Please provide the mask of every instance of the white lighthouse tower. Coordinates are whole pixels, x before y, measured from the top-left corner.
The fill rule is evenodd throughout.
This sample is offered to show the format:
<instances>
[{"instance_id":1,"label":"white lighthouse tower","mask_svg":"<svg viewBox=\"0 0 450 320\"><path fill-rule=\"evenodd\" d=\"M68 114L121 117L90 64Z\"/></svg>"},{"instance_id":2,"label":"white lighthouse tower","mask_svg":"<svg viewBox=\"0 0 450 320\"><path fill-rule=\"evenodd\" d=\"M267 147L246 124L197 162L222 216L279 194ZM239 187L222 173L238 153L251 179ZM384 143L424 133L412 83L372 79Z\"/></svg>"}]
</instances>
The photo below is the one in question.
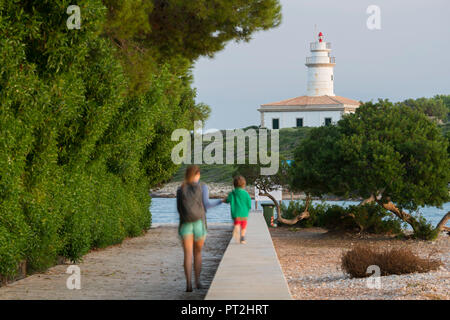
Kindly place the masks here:
<instances>
[{"instance_id":1,"label":"white lighthouse tower","mask_svg":"<svg viewBox=\"0 0 450 320\"><path fill-rule=\"evenodd\" d=\"M330 56L331 48L331 44L324 41L324 36L320 31L317 42L310 43L311 56L306 58L307 74L307 90L306 95L261 105L258 110L261 116L261 127L266 127L272 129L277 129L293 127L315 127L333 125L338 121L346 114L355 112L360 105L360 101L334 95L334 76L335 58Z\"/></svg>"},{"instance_id":2,"label":"white lighthouse tower","mask_svg":"<svg viewBox=\"0 0 450 320\"><path fill-rule=\"evenodd\" d=\"M306 66L308 67L307 84L307 96L335 96L334 91L334 74L335 58L330 56L331 48L331 43L323 41L324 37L321 31L318 36L318 41L310 43L311 56L306 58Z\"/></svg>"}]
</instances>

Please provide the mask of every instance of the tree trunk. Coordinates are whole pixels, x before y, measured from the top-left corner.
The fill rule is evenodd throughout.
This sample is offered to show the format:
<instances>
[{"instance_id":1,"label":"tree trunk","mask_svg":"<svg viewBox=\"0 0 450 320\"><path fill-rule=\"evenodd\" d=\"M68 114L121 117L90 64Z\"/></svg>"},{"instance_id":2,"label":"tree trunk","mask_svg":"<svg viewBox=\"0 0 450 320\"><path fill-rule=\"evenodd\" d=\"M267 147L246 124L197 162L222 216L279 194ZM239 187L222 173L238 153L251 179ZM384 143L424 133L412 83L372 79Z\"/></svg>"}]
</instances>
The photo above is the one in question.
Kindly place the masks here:
<instances>
[{"instance_id":1,"label":"tree trunk","mask_svg":"<svg viewBox=\"0 0 450 320\"><path fill-rule=\"evenodd\" d=\"M379 200L376 202L387 210L393 213L399 217L401 219L407 223L413 228L414 232L417 232L418 230L419 225L417 221L414 217L400 209L396 207L394 203L390 202L386 203L383 203ZM450 231L450 228L445 226L445 225L450 218L450 210L441 220L437 225L435 229L435 230L444 231Z\"/></svg>"},{"instance_id":2,"label":"tree trunk","mask_svg":"<svg viewBox=\"0 0 450 320\"><path fill-rule=\"evenodd\" d=\"M280 216L281 208L280 209L280 204L278 202L270 193L266 192L267 193L261 194L261 196L265 196L270 198L275 205L277 209L277 215Z\"/></svg>"},{"instance_id":3,"label":"tree trunk","mask_svg":"<svg viewBox=\"0 0 450 320\"><path fill-rule=\"evenodd\" d=\"M449 219L450 219L450 210L441 220L436 227L437 230L450 232L450 227L447 227L446 224Z\"/></svg>"},{"instance_id":4,"label":"tree trunk","mask_svg":"<svg viewBox=\"0 0 450 320\"><path fill-rule=\"evenodd\" d=\"M359 205L361 206L366 204L373 203L373 202L381 200L382 195L385 190L386 189L383 189L376 192L377 193L372 193L369 198L365 199L362 201L361 201Z\"/></svg>"},{"instance_id":5,"label":"tree trunk","mask_svg":"<svg viewBox=\"0 0 450 320\"><path fill-rule=\"evenodd\" d=\"M310 216L308 209L311 202L311 197L308 195L306 199L306 204L305 209L303 212L292 219L284 219L282 216L281 212L281 208L280 206L273 196L267 193L263 195L268 197L273 201L277 208L277 220L282 223L288 225L293 225L304 219L309 218Z\"/></svg>"},{"instance_id":6,"label":"tree trunk","mask_svg":"<svg viewBox=\"0 0 450 320\"><path fill-rule=\"evenodd\" d=\"M365 199L364 200L360 202L359 206L362 206L366 204L373 203L375 200L376 202L376 197L372 194L369 198Z\"/></svg>"},{"instance_id":7,"label":"tree trunk","mask_svg":"<svg viewBox=\"0 0 450 320\"><path fill-rule=\"evenodd\" d=\"M393 213L402 220L407 223L413 228L414 232L418 232L418 223L417 221L414 217L400 209L396 207L394 203L390 201L386 203L384 203L380 200L378 200L377 203L387 210Z\"/></svg>"}]
</instances>

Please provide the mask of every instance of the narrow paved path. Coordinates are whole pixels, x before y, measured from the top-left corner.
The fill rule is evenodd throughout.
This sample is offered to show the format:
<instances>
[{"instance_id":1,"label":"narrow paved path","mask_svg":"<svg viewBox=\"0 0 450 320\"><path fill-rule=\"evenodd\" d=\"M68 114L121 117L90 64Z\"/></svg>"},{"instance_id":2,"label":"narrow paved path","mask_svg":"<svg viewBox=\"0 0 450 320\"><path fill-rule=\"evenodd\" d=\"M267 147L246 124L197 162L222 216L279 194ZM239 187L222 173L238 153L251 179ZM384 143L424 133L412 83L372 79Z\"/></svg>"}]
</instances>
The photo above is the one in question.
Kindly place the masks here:
<instances>
[{"instance_id":1,"label":"narrow paved path","mask_svg":"<svg viewBox=\"0 0 450 320\"><path fill-rule=\"evenodd\" d=\"M290 292L275 251L270 234L261 211L252 211L249 216L247 233L245 245L237 243L232 238L225 253L206 297L207 300L292 300Z\"/></svg>"},{"instance_id":2,"label":"narrow paved path","mask_svg":"<svg viewBox=\"0 0 450 320\"><path fill-rule=\"evenodd\" d=\"M125 240L122 244L91 252L84 257L83 262L78 264L81 271L81 290L67 290L66 282L69 275L65 273L69 265L58 265L41 274L35 274L24 279L0 288L0 299L171 299L203 299L220 262L224 251L229 241L231 233L230 227L209 226L209 233L206 241L203 259L203 282L207 288L202 290L195 290L191 293L186 293L183 266L183 254L176 227L160 227L152 229L142 237Z\"/></svg>"}]
</instances>

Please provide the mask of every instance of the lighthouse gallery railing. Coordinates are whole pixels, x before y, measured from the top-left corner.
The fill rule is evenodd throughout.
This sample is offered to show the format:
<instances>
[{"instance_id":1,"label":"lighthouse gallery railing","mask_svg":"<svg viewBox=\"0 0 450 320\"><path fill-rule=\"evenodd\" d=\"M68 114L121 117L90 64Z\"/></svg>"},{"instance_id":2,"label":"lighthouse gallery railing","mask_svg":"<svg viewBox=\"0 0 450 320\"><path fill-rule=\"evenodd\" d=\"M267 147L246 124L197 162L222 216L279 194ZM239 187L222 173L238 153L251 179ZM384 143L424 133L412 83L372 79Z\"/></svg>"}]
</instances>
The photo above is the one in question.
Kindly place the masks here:
<instances>
[{"instance_id":1,"label":"lighthouse gallery railing","mask_svg":"<svg viewBox=\"0 0 450 320\"><path fill-rule=\"evenodd\" d=\"M318 42L314 42L310 43L310 48L311 50L315 50L322 49L320 48L322 43ZM331 49L331 44L332 43L328 42L325 44L326 48L327 49Z\"/></svg>"},{"instance_id":2,"label":"lighthouse gallery railing","mask_svg":"<svg viewBox=\"0 0 450 320\"><path fill-rule=\"evenodd\" d=\"M307 57L306 60L306 64L323 63L328 63L335 64L335 57L327 57L329 58L329 62L321 62L316 59L319 58L323 58L321 57Z\"/></svg>"}]
</instances>

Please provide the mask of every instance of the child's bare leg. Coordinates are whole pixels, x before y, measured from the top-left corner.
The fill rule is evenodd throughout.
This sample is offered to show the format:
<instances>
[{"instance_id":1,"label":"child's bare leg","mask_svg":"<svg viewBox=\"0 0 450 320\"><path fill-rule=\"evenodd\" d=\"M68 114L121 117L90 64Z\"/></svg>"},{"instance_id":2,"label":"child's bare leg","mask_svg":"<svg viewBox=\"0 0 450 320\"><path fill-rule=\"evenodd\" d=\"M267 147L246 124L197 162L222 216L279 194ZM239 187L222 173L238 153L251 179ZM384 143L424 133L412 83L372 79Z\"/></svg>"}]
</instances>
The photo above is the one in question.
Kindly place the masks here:
<instances>
[{"instance_id":1,"label":"child's bare leg","mask_svg":"<svg viewBox=\"0 0 450 320\"><path fill-rule=\"evenodd\" d=\"M245 238L246 231L247 227L247 222L245 219L242 223L241 227L240 238L240 242L244 244L246 243Z\"/></svg>"},{"instance_id":2,"label":"child's bare leg","mask_svg":"<svg viewBox=\"0 0 450 320\"><path fill-rule=\"evenodd\" d=\"M240 227L237 223L235 226L234 224L233 235L234 239L238 242L239 242L240 234Z\"/></svg>"}]
</instances>

